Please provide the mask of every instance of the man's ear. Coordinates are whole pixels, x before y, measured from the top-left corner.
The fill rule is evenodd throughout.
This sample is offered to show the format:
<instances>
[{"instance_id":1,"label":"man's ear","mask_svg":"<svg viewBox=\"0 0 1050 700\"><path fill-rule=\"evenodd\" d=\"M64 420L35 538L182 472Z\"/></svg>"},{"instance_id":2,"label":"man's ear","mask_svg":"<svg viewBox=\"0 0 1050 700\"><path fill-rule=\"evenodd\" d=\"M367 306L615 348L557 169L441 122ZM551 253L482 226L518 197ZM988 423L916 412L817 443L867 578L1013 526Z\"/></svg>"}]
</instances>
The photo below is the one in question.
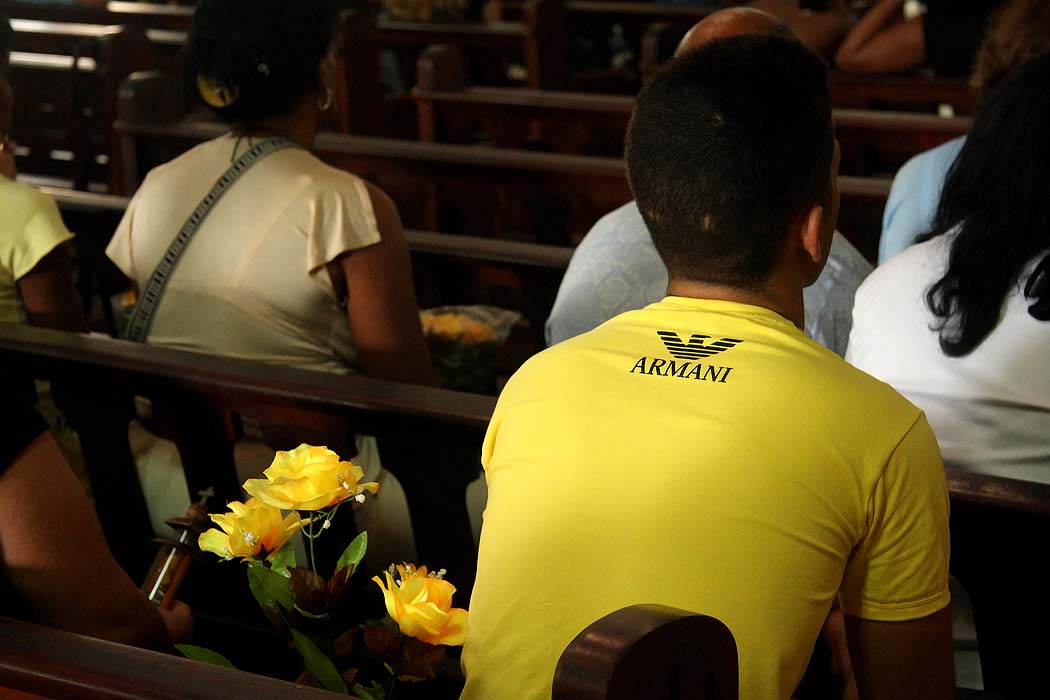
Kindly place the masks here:
<instances>
[{"instance_id":1,"label":"man's ear","mask_svg":"<svg viewBox=\"0 0 1050 700\"><path fill-rule=\"evenodd\" d=\"M824 207L814 204L807 208L800 216L798 223L797 238L800 252L804 252L805 256L815 265L822 266L826 253L823 249L822 235L824 226Z\"/></svg>"}]
</instances>

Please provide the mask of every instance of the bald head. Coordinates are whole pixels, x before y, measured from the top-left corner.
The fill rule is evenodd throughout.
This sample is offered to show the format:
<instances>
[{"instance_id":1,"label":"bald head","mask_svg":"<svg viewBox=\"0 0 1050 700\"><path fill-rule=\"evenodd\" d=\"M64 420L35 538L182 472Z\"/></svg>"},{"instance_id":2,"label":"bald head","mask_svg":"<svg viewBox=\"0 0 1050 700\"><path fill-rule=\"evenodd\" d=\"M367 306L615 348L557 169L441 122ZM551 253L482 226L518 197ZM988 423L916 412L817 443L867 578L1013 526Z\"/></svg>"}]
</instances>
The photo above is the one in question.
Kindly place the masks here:
<instances>
[{"instance_id":1,"label":"bald head","mask_svg":"<svg viewBox=\"0 0 1050 700\"><path fill-rule=\"evenodd\" d=\"M685 34L675 53L676 57L699 47L714 39L743 35L775 35L787 39L796 39L789 26L779 19L761 10L745 7L736 7L712 13L696 24Z\"/></svg>"}]
</instances>

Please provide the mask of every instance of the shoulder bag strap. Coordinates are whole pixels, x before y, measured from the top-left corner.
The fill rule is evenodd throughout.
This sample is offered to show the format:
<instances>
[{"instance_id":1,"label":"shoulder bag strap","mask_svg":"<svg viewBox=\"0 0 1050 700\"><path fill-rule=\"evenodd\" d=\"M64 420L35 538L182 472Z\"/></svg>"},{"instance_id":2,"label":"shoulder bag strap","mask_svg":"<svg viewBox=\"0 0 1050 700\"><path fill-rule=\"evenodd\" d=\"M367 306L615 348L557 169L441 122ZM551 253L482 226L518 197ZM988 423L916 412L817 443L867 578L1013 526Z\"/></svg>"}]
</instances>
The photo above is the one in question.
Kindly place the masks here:
<instances>
[{"instance_id":1,"label":"shoulder bag strap","mask_svg":"<svg viewBox=\"0 0 1050 700\"><path fill-rule=\"evenodd\" d=\"M123 337L136 342L145 342L150 330L154 314L166 288L167 283L183 253L214 206L230 188L255 164L268 155L287 148L298 147L295 143L281 137L271 137L257 144L239 157L220 178L186 221L151 275L130 315Z\"/></svg>"}]
</instances>

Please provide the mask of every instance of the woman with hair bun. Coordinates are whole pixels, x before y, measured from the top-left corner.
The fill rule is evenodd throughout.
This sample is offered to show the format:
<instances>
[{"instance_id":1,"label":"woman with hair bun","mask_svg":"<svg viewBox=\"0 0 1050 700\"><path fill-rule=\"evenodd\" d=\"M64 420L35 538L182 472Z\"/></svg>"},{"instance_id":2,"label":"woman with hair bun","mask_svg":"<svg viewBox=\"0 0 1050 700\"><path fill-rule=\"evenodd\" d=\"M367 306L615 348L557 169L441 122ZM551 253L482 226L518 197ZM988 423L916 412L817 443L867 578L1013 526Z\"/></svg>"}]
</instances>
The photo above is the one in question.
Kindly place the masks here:
<instances>
[{"instance_id":1,"label":"woman with hair bun","mask_svg":"<svg viewBox=\"0 0 1050 700\"><path fill-rule=\"evenodd\" d=\"M1009 73L987 98L947 178L930 235L876 269L857 292L852 332L846 357L854 365L893 386L925 411L938 439L946 463L1001 476L1050 483L1050 179L1050 53L1045 53Z\"/></svg>"},{"instance_id":2,"label":"woman with hair bun","mask_svg":"<svg viewBox=\"0 0 1050 700\"><path fill-rule=\"evenodd\" d=\"M330 108L336 72L333 51L334 11L325 0L201 0L194 14L185 49L186 83L219 118L231 124L230 133L200 145L150 172L133 198L107 250L108 257L136 284L142 300L152 288L159 298L150 313L137 307L129 331L131 338L157 345L337 373L361 372L372 377L424 385L435 383L419 319L406 242L396 208L385 193L354 175L326 165L309 152L325 111ZM159 265L188 227L194 229L173 266ZM192 217L224 179L228 185L201 219ZM359 460L367 462L372 448L358 440ZM224 178L234 164L242 168L233 178ZM389 488L384 503L398 500Z\"/></svg>"}]
</instances>

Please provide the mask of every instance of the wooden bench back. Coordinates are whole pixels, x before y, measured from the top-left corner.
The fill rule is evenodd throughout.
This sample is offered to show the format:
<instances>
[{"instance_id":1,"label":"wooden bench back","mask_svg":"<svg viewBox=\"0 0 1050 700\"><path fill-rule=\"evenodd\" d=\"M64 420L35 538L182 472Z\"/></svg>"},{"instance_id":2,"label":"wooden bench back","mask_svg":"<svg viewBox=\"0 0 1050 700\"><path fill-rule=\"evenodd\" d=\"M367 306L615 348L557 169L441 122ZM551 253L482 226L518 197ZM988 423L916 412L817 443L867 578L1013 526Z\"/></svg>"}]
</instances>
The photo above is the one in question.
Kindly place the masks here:
<instances>
[{"instance_id":1,"label":"wooden bench back","mask_svg":"<svg viewBox=\"0 0 1050 700\"><path fill-rule=\"evenodd\" d=\"M254 700L261 698L280 700L331 700L338 696L330 692L235 670L188 660L180 657L95 639L0 617L0 697L7 697L6 690L11 689L43 698L60 698L67 700Z\"/></svg>"},{"instance_id":2,"label":"wooden bench back","mask_svg":"<svg viewBox=\"0 0 1050 700\"><path fill-rule=\"evenodd\" d=\"M635 700L642 697L652 700L736 700L739 695L738 659L735 641L730 630L715 618L659 605L635 605L610 613L590 625L573 639L559 659L555 672L552 700Z\"/></svg>"},{"instance_id":3,"label":"wooden bench back","mask_svg":"<svg viewBox=\"0 0 1050 700\"><path fill-rule=\"evenodd\" d=\"M328 163L354 173L380 186L394 199L406 227L433 231L460 232L558 245L574 245L600 217L632 199L622 159L437 144L323 133L316 140L313 153ZM122 119L114 126L120 140L125 194L134 192L146 171L203 141L223 134L226 128L219 124L182 122L162 127ZM881 228L882 213L890 184L889 180L843 176L838 180L843 202L838 227L869 259L875 259ZM145 83L165 79L155 74L127 82L121 92L121 114L141 115L148 110L136 96Z\"/></svg>"},{"instance_id":4,"label":"wooden bench back","mask_svg":"<svg viewBox=\"0 0 1050 700\"><path fill-rule=\"evenodd\" d=\"M480 444L495 402L489 397L402 385L356 376L336 376L20 326L0 326L0 362L25 374L76 388L88 415L71 418L80 433L99 515L114 552L125 562L147 562L149 525L126 443L127 399L133 393L149 397L183 415L174 435L185 464L190 490L219 485L220 500L236 488L225 436L209 415L246 414L270 422L336 435L352 432L375 435L393 442L383 461L405 487L420 557L453 571L460 590L469 591L475 556L462 491L477 474ZM1045 596L1046 579L1041 556L1050 535L1050 486L946 468L952 508L952 571L971 594L987 689L1028 698L1042 682L1042 647L1030 643L1031 633L1050 629L1050 605Z\"/></svg>"},{"instance_id":5,"label":"wooden bench back","mask_svg":"<svg viewBox=\"0 0 1050 700\"><path fill-rule=\"evenodd\" d=\"M876 110L912 111L938 114L941 105L950 106L955 114L972 115L976 110L976 99L964 78L930 76L918 74L877 75L844 73L832 70L829 74L832 103L835 107ZM642 58L640 66L643 77L647 77L672 57L689 24L667 20L655 22L647 30L642 41Z\"/></svg>"},{"instance_id":6,"label":"wooden bench back","mask_svg":"<svg viewBox=\"0 0 1050 700\"><path fill-rule=\"evenodd\" d=\"M1008 698L1036 698L1045 694L1046 635L1050 627L1050 604L1045 596L1050 583L1042 555L1050 542L1050 485L1006 479L956 470L948 467L948 484L951 501L951 571L970 595L977 634L984 688Z\"/></svg>"},{"instance_id":7,"label":"wooden bench back","mask_svg":"<svg viewBox=\"0 0 1050 700\"><path fill-rule=\"evenodd\" d=\"M15 33L9 73L15 96L12 136L18 143L18 166L21 173L59 178L82 190L91 182L113 187L119 182L118 160L115 155L110 126L116 117L117 91L121 81L133 71L151 67L154 63L152 49L141 30L122 26L47 22L14 18L12 25Z\"/></svg>"},{"instance_id":8,"label":"wooden bench back","mask_svg":"<svg viewBox=\"0 0 1050 700\"><path fill-rule=\"evenodd\" d=\"M417 65L417 82L413 92L418 113L419 137L422 141L448 143L475 143L479 133L487 134L496 146L507 148L529 148L590 155L620 156L635 100L632 96L533 90L523 88L479 87L469 85L461 52L452 45L434 45L421 55ZM837 108L835 112L836 133L843 151L840 172L852 175L892 174L911 156L967 133L972 120L964 117L945 118L930 114Z\"/></svg>"},{"instance_id":9,"label":"wooden bench back","mask_svg":"<svg viewBox=\"0 0 1050 700\"><path fill-rule=\"evenodd\" d=\"M99 516L114 554L130 571L140 572L149 559L149 523L128 445L126 427L131 414L131 396L149 397L179 450L192 500L207 487L216 491L208 506L220 513L228 500L240 500L241 493L233 462L230 416L246 415L291 434L344 440L355 433L378 438L384 466L400 480L408 501L417 550L423 561L450 570L465 602L472 584L476 557L465 502L465 487L478 476L481 440L495 401L490 397L394 383L353 375L333 375L23 326L0 327L0 360L16 374L50 380L67 402L62 406L79 434Z\"/></svg>"}]
</instances>

